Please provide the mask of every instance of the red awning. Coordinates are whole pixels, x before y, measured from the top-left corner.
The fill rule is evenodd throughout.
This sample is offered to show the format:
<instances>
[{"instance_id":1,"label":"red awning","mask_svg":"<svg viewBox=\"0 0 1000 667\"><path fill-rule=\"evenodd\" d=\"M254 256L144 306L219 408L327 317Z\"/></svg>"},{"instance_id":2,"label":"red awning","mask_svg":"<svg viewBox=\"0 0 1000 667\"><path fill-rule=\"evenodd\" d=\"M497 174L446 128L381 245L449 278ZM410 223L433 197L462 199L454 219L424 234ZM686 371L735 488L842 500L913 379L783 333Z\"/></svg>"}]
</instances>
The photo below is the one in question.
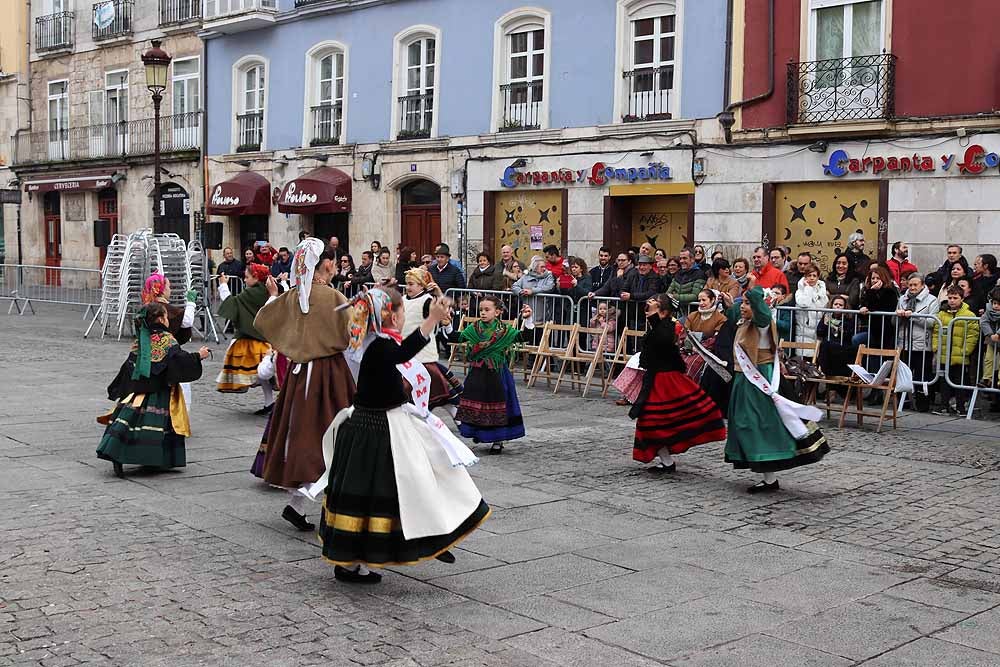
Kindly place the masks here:
<instances>
[{"instance_id":1,"label":"red awning","mask_svg":"<svg viewBox=\"0 0 1000 667\"><path fill-rule=\"evenodd\" d=\"M81 174L79 175L56 177L26 181L24 188L27 193L39 193L53 191L66 191L101 190L113 186L111 176L106 174Z\"/></svg>"},{"instance_id":2,"label":"red awning","mask_svg":"<svg viewBox=\"0 0 1000 667\"><path fill-rule=\"evenodd\" d=\"M269 181L259 174L249 171L241 172L229 179L214 186L210 195L206 210L209 215L233 216L250 215L270 215L270 186Z\"/></svg>"},{"instance_id":3,"label":"red awning","mask_svg":"<svg viewBox=\"0 0 1000 667\"><path fill-rule=\"evenodd\" d=\"M352 178L342 171L331 167L319 167L286 184L279 197L278 210L284 213L315 214L349 212L351 208Z\"/></svg>"}]
</instances>

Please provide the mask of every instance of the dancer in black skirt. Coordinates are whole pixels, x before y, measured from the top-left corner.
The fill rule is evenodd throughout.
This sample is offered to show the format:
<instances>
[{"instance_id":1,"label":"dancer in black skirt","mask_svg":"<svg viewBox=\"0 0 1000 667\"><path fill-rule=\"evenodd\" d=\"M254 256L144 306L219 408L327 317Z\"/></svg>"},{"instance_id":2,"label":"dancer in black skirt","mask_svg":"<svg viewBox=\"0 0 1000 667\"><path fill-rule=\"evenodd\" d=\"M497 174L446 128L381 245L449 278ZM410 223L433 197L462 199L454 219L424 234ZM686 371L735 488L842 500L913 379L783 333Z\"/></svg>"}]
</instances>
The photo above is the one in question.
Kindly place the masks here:
<instances>
[{"instance_id":1,"label":"dancer in black skirt","mask_svg":"<svg viewBox=\"0 0 1000 667\"><path fill-rule=\"evenodd\" d=\"M486 519L490 511L465 468L478 460L426 407L426 399L420 400L430 391L430 379L421 365L410 362L425 346L436 325L450 314L448 300L435 298L421 327L402 340L400 332L405 321L405 312L399 292L374 289L357 301L352 322L352 337L368 341L361 360L354 405L340 412L323 439L327 471L318 482L305 490L313 498L327 492L320 532L325 560L334 564L337 580L358 583L378 583L382 576L367 568L411 564L432 558L451 563L455 558L448 549L466 537ZM414 389L410 394L404 389L404 375Z\"/></svg>"}]
</instances>

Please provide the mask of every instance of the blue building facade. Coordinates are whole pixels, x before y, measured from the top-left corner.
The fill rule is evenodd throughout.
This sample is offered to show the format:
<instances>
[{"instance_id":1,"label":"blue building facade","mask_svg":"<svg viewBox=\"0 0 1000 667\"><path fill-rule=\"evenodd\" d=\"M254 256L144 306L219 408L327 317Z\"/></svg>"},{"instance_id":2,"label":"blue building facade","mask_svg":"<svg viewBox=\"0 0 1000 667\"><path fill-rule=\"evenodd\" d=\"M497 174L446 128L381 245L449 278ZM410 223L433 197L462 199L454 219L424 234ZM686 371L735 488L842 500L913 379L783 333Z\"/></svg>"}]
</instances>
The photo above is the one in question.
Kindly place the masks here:
<instances>
[{"instance_id":1,"label":"blue building facade","mask_svg":"<svg viewBox=\"0 0 1000 667\"><path fill-rule=\"evenodd\" d=\"M468 158L506 160L508 155L531 157L533 142L545 156L544 143L590 137L587 149L614 151L642 145L644 136L694 129L696 119L713 118L724 106L727 0L377 0L347 3L340 0L255 0L254 11L205 17L207 154L220 159L209 171L213 184L233 175L236 156L270 182L282 220L269 211L271 236L284 240L300 229L322 233L310 215L350 214L331 227L324 218L323 230L349 234L354 245L367 238L407 242L425 251L432 241L448 240L462 244L485 239L480 209L486 204L466 197ZM324 165L344 172L354 184L349 209L296 207L300 200L280 200L295 174ZM405 192L418 178L432 183L440 192L441 213L417 224L425 231L407 234L406 206L427 206L427 191ZM209 206L210 215L248 216L248 211ZM376 201L362 180L388 197ZM483 148L514 145L518 151L492 150ZM304 182L292 192L302 197ZM222 191L220 202L234 198ZM309 161L322 151L322 162Z\"/></svg>"}]
</instances>

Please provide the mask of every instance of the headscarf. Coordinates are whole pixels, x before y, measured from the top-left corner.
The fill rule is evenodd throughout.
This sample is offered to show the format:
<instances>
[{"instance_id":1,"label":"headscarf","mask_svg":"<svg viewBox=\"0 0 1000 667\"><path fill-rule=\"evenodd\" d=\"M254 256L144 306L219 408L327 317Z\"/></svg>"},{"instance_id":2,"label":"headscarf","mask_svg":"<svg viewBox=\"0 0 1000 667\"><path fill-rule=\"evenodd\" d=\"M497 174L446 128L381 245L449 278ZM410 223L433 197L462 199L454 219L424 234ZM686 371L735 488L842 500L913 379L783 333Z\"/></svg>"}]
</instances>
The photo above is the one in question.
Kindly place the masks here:
<instances>
[{"instance_id":1,"label":"headscarf","mask_svg":"<svg viewBox=\"0 0 1000 667\"><path fill-rule=\"evenodd\" d=\"M138 333L138 344L136 352L136 359L131 379L136 380L150 377L151 372L152 358L151 333L147 320L147 310L145 306L139 310L134 319L135 327Z\"/></svg>"},{"instance_id":2,"label":"headscarf","mask_svg":"<svg viewBox=\"0 0 1000 667\"><path fill-rule=\"evenodd\" d=\"M158 272L153 272L146 280L143 288L141 292L141 301L144 305L155 301L163 294L166 287L167 280L164 275Z\"/></svg>"},{"instance_id":3,"label":"headscarf","mask_svg":"<svg viewBox=\"0 0 1000 667\"><path fill-rule=\"evenodd\" d=\"M750 305L752 312L752 322L754 326L761 327L766 327L773 321L771 313L765 301L764 291L760 286L756 286L744 293L744 298Z\"/></svg>"},{"instance_id":4,"label":"headscarf","mask_svg":"<svg viewBox=\"0 0 1000 667\"><path fill-rule=\"evenodd\" d=\"M265 282L270 275L270 270L266 265L257 263L250 263L248 268L252 276L259 282Z\"/></svg>"},{"instance_id":5,"label":"headscarf","mask_svg":"<svg viewBox=\"0 0 1000 667\"><path fill-rule=\"evenodd\" d=\"M301 242L295 251L292 266L291 285L298 288L298 297L300 310L304 314L309 314L309 298L316 266L325 250L325 245L321 240L314 237L308 237Z\"/></svg>"},{"instance_id":6,"label":"headscarf","mask_svg":"<svg viewBox=\"0 0 1000 667\"><path fill-rule=\"evenodd\" d=\"M426 290L433 281L429 272L422 267L414 267L405 272L404 277L406 281L412 281L416 283Z\"/></svg>"},{"instance_id":7,"label":"headscarf","mask_svg":"<svg viewBox=\"0 0 1000 667\"><path fill-rule=\"evenodd\" d=\"M388 293L378 288L373 288L365 292L355 299L353 312L350 323L350 340L346 355L359 363L367 346L373 337L382 336L382 322L391 307L391 299Z\"/></svg>"}]
</instances>

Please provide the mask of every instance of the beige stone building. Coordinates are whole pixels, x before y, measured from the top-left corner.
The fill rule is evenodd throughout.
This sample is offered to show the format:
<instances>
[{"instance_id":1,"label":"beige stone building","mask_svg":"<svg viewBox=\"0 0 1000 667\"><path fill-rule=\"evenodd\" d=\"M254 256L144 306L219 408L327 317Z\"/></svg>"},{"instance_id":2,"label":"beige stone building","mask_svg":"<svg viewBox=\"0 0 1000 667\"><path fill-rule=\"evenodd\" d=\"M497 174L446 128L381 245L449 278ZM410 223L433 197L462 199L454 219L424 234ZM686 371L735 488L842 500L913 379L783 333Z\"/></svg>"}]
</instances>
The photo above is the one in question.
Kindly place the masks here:
<instances>
[{"instance_id":1,"label":"beige stone building","mask_svg":"<svg viewBox=\"0 0 1000 667\"><path fill-rule=\"evenodd\" d=\"M27 127L30 109L25 101L27 94L28 49L27 43L28 27L27 4L23 2L2 2L0 6L0 191L13 187L14 174L11 169L12 155L12 136L20 129ZM0 262L11 262L16 251L17 225L17 207L13 204L3 204L0 199Z\"/></svg>"},{"instance_id":2,"label":"beige stone building","mask_svg":"<svg viewBox=\"0 0 1000 667\"><path fill-rule=\"evenodd\" d=\"M156 230L192 238L194 212L201 209L203 198L201 173L203 50L197 32L201 25L201 0L110 0L94 3L77 0L41 0L31 3L29 82L24 91L30 109L29 120L12 140L12 166L24 195L22 207L22 264L100 269L105 253L95 242L95 227L110 228L112 234L154 227L153 205L154 111L141 56L156 39L172 58L162 102L160 123L161 185Z\"/></svg>"}]
</instances>

